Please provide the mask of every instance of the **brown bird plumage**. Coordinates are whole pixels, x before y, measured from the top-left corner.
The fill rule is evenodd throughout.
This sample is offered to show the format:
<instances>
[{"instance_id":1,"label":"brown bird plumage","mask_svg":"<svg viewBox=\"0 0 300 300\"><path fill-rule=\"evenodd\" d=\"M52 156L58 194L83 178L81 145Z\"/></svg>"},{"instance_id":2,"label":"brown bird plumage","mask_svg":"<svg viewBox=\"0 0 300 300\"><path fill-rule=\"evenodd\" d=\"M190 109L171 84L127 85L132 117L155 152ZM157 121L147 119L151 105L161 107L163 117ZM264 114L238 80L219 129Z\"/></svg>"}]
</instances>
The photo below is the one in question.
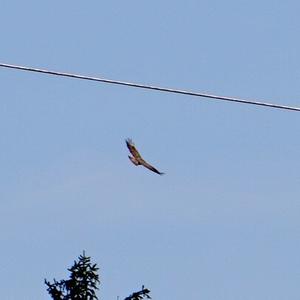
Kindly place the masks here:
<instances>
[{"instance_id":1,"label":"brown bird plumage","mask_svg":"<svg viewBox=\"0 0 300 300\"><path fill-rule=\"evenodd\" d=\"M151 165L146 162L142 157L136 148L134 144L130 138L126 139L126 144L132 156L128 156L132 163L137 166L140 165L141 165L156 173L160 175L161 175L165 174L159 171Z\"/></svg>"}]
</instances>

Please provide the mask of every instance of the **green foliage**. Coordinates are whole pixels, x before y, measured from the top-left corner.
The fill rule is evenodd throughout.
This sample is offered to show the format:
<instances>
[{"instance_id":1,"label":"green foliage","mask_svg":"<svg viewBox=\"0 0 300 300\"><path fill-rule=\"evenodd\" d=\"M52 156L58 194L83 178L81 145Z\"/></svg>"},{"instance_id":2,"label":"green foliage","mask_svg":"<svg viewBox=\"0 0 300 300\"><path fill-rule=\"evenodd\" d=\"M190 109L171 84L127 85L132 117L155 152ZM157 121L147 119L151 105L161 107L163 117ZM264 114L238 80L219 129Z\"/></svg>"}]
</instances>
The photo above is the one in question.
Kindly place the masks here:
<instances>
[{"instance_id":1,"label":"green foliage","mask_svg":"<svg viewBox=\"0 0 300 300\"><path fill-rule=\"evenodd\" d=\"M145 289L143 285L141 290L137 292L135 292L123 300L141 300L147 298L147 299L151 299L150 295L149 297L150 290L146 288Z\"/></svg>"},{"instance_id":2,"label":"green foliage","mask_svg":"<svg viewBox=\"0 0 300 300\"><path fill-rule=\"evenodd\" d=\"M83 251L83 255L78 256L78 261L74 261L74 265L68 270L70 272L70 276L68 280L62 280L58 281L54 279L52 284L45 279L45 283L48 287L47 290L53 300L98 300L96 293L97 287L100 283L99 276L97 272L99 269L96 264L91 264L91 258L86 256ZM134 300L151 299L149 293L151 291L143 286L141 290L133 293L123 300Z\"/></svg>"},{"instance_id":3,"label":"green foliage","mask_svg":"<svg viewBox=\"0 0 300 300\"><path fill-rule=\"evenodd\" d=\"M73 266L68 270L70 273L70 279L66 280L56 281L55 278L53 283L51 283L45 279L45 284L48 286L47 291L51 296L53 300L98 300L96 295L97 285L100 284L99 277L97 273L98 269L96 264L91 264L91 260L90 257L85 256L85 252L84 254L79 256L78 261L79 262L75 261Z\"/></svg>"}]
</instances>

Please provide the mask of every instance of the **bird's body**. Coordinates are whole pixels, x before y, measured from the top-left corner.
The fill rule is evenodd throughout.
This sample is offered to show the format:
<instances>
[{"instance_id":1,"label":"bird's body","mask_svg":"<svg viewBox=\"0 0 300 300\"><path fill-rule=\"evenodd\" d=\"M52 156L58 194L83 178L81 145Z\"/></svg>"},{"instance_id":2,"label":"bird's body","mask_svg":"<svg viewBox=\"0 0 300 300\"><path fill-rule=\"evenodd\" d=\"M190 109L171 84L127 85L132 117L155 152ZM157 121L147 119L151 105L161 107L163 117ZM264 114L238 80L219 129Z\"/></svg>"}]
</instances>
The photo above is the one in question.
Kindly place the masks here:
<instances>
[{"instance_id":1,"label":"bird's body","mask_svg":"<svg viewBox=\"0 0 300 300\"><path fill-rule=\"evenodd\" d=\"M132 163L137 166L141 165L156 173L160 175L161 175L165 174L159 171L151 165L149 164L145 161L137 150L134 144L131 139L127 139L126 142L126 144L132 156L128 156Z\"/></svg>"}]
</instances>

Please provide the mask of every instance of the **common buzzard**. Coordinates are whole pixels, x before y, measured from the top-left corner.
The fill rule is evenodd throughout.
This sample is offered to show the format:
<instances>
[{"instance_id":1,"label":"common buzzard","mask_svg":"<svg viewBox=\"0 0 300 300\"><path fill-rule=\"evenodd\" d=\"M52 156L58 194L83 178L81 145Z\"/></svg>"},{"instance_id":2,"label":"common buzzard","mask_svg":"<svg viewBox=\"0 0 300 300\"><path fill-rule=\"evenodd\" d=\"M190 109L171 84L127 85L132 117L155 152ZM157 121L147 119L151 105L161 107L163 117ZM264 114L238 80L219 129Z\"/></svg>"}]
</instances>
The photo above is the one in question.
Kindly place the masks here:
<instances>
[{"instance_id":1,"label":"common buzzard","mask_svg":"<svg viewBox=\"0 0 300 300\"><path fill-rule=\"evenodd\" d=\"M126 141L126 144L132 156L128 156L132 163L137 166L140 165L141 165L156 173L160 175L161 175L165 174L159 171L151 165L146 162L141 156L135 146L131 139L128 138Z\"/></svg>"}]
</instances>

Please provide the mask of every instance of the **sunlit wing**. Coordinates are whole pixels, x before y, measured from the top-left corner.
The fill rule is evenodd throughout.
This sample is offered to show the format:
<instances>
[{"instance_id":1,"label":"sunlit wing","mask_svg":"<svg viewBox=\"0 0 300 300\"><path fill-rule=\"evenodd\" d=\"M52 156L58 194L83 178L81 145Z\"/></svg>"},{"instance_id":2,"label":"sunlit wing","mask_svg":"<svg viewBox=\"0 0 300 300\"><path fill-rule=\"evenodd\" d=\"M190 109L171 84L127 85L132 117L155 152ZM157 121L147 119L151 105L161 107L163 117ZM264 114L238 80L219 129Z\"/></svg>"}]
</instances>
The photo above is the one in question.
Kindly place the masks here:
<instances>
[{"instance_id":1,"label":"sunlit wing","mask_svg":"<svg viewBox=\"0 0 300 300\"><path fill-rule=\"evenodd\" d=\"M142 160L142 158L140 154L136 148L134 144L131 139L128 138L126 141L126 144L131 154L138 160Z\"/></svg>"}]
</instances>

